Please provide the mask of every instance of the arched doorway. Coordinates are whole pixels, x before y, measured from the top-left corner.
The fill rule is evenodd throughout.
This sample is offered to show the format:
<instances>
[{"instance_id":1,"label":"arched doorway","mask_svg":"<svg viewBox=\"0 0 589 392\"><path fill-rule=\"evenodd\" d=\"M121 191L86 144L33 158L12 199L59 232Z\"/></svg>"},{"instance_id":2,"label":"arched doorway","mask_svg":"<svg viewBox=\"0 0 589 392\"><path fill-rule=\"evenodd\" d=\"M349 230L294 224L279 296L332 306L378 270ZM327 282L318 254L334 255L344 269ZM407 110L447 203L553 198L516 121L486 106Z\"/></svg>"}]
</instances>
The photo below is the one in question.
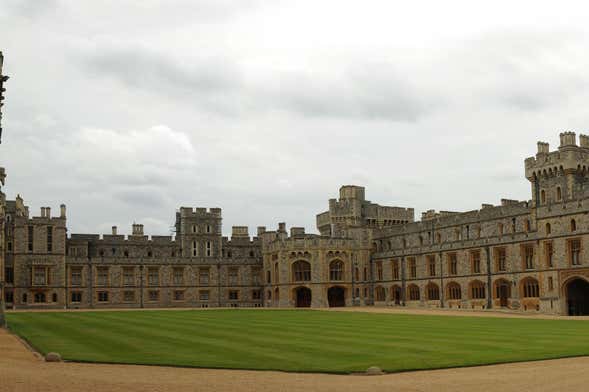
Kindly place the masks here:
<instances>
[{"instance_id":1,"label":"arched doorway","mask_svg":"<svg viewBox=\"0 0 589 392\"><path fill-rule=\"evenodd\" d=\"M577 278L568 283L566 289L568 315L574 316L589 315L589 282L579 278Z\"/></svg>"},{"instance_id":2,"label":"arched doorway","mask_svg":"<svg viewBox=\"0 0 589 392\"><path fill-rule=\"evenodd\" d=\"M495 283L495 296L499 301L500 307L508 307L508 301L511 295L511 287L510 282L504 279L498 279Z\"/></svg>"},{"instance_id":3,"label":"arched doorway","mask_svg":"<svg viewBox=\"0 0 589 392\"><path fill-rule=\"evenodd\" d=\"M298 308L309 308L311 305L312 294L310 289L305 287L300 287L295 289L295 306Z\"/></svg>"},{"instance_id":4,"label":"arched doorway","mask_svg":"<svg viewBox=\"0 0 589 392\"><path fill-rule=\"evenodd\" d=\"M400 305L401 303L402 297L401 299L402 293L402 288L397 285L395 285L391 287L391 297L394 302L395 305Z\"/></svg>"},{"instance_id":5,"label":"arched doorway","mask_svg":"<svg viewBox=\"0 0 589 392\"><path fill-rule=\"evenodd\" d=\"M328 299L329 307L344 307L345 305L345 290L343 287L335 286L328 289Z\"/></svg>"}]
</instances>

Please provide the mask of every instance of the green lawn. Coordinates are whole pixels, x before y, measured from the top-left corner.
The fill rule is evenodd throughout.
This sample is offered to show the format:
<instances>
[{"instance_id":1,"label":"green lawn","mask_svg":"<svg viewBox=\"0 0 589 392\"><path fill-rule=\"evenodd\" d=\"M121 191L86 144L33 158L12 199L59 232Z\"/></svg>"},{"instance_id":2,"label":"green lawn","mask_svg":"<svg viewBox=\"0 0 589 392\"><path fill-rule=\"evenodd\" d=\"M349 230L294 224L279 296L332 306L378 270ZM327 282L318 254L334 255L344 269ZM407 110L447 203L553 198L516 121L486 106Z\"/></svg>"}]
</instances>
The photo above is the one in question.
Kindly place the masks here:
<instances>
[{"instance_id":1,"label":"green lawn","mask_svg":"<svg viewBox=\"0 0 589 392\"><path fill-rule=\"evenodd\" d=\"M378 366L389 372L421 369L438 368L589 355L589 322L581 321L404 315L294 310L232 310L25 313L11 313L7 315L10 329L25 339L40 352L58 351L65 360L120 363L171 365L216 368L265 369L293 371L341 373L363 371L370 366Z\"/></svg>"}]
</instances>

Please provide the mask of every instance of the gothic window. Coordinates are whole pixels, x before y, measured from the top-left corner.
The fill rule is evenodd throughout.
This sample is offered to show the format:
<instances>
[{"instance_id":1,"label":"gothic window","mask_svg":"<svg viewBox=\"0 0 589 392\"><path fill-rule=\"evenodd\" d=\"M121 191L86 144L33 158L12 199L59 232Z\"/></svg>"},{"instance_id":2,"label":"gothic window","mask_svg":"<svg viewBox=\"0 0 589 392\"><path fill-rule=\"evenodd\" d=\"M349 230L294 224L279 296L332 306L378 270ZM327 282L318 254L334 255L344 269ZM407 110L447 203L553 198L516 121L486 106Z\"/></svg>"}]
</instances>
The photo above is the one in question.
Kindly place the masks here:
<instances>
[{"instance_id":1,"label":"gothic window","mask_svg":"<svg viewBox=\"0 0 589 392\"><path fill-rule=\"evenodd\" d=\"M545 190L541 190L541 203L544 204L546 203L546 195Z\"/></svg>"},{"instance_id":2,"label":"gothic window","mask_svg":"<svg viewBox=\"0 0 589 392\"><path fill-rule=\"evenodd\" d=\"M427 255L429 276L436 276L436 267L435 256L428 256Z\"/></svg>"},{"instance_id":3,"label":"gothic window","mask_svg":"<svg viewBox=\"0 0 589 392\"><path fill-rule=\"evenodd\" d=\"M305 282L311 280L311 266L308 262L304 261L297 261L292 265L293 278L295 282Z\"/></svg>"},{"instance_id":4,"label":"gothic window","mask_svg":"<svg viewBox=\"0 0 589 392\"><path fill-rule=\"evenodd\" d=\"M561 187L557 187L556 192L556 197L557 201L561 201L562 199L562 192Z\"/></svg>"},{"instance_id":5,"label":"gothic window","mask_svg":"<svg viewBox=\"0 0 589 392\"><path fill-rule=\"evenodd\" d=\"M414 284L410 284L408 288L409 294L409 300L416 301L416 300L420 300L420 291L418 286Z\"/></svg>"},{"instance_id":6,"label":"gothic window","mask_svg":"<svg viewBox=\"0 0 589 392\"><path fill-rule=\"evenodd\" d=\"M396 280L400 279L399 263L398 260L393 260L392 263L392 276L394 280Z\"/></svg>"},{"instance_id":7,"label":"gothic window","mask_svg":"<svg viewBox=\"0 0 589 392\"><path fill-rule=\"evenodd\" d=\"M210 278L209 274L210 276L209 268L200 268L199 271L199 285L202 286L208 286Z\"/></svg>"},{"instance_id":8,"label":"gothic window","mask_svg":"<svg viewBox=\"0 0 589 392\"><path fill-rule=\"evenodd\" d=\"M383 279L383 265L382 261L378 261L376 265L377 275L377 279L378 281L382 281Z\"/></svg>"},{"instance_id":9,"label":"gothic window","mask_svg":"<svg viewBox=\"0 0 589 392\"><path fill-rule=\"evenodd\" d=\"M539 285L537 280L533 278L526 278L522 283L522 293L524 298L530 298L539 297Z\"/></svg>"},{"instance_id":10,"label":"gothic window","mask_svg":"<svg viewBox=\"0 0 589 392\"><path fill-rule=\"evenodd\" d=\"M440 298L439 287L434 283L429 283L426 288L427 295L427 299L430 300L439 300Z\"/></svg>"},{"instance_id":11,"label":"gothic window","mask_svg":"<svg viewBox=\"0 0 589 392\"><path fill-rule=\"evenodd\" d=\"M523 247L524 265L525 269L534 269L534 249L532 245L528 245Z\"/></svg>"},{"instance_id":12,"label":"gothic window","mask_svg":"<svg viewBox=\"0 0 589 392\"><path fill-rule=\"evenodd\" d=\"M82 283L82 268L80 267L72 267L71 269L71 273L70 282L72 286L80 286Z\"/></svg>"},{"instance_id":13,"label":"gothic window","mask_svg":"<svg viewBox=\"0 0 589 392\"><path fill-rule=\"evenodd\" d=\"M553 267L553 245L551 241L545 243L545 249L546 265L548 268Z\"/></svg>"},{"instance_id":14,"label":"gothic window","mask_svg":"<svg viewBox=\"0 0 589 392\"><path fill-rule=\"evenodd\" d=\"M330 264L330 280L333 281L339 281L343 280L343 273L344 265L342 261L336 260L337 261L332 261Z\"/></svg>"},{"instance_id":15,"label":"gothic window","mask_svg":"<svg viewBox=\"0 0 589 392\"><path fill-rule=\"evenodd\" d=\"M417 276L417 269L416 262L415 258L411 258L409 259L408 259L410 275L411 278L416 278Z\"/></svg>"},{"instance_id":16,"label":"gothic window","mask_svg":"<svg viewBox=\"0 0 589 392\"><path fill-rule=\"evenodd\" d=\"M126 286L133 286L135 283L135 268L133 267L124 267L123 270L123 285Z\"/></svg>"},{"instance_id":17,"label":"gothic window","mask_svg":"<svg viewBox=\"0 0 589 392\"><path fill-rule=\"evenodd\" d=\"M472 251L471 254L471 259L472 273L477 273L475 274L481 273L481 255L480 251Z\"/></svg>"},{"instance_id":18,"label":"gothic window","mask_svg":"<svg viewBox=\"0 0 589 392\"><path fill-rule=\"evenodd\" d=\"M504 248L498 248L495 250L496 260L496 269L498 272L502 272L506 271L506 249Z\"/></svg>"},{"instance_id":19,"label":"gothic window","mask_svg":"<svg viewBox=\"0 0 589 392\"><path fill-rule=\"evenodd\" d=\"M180 267L178 267L173 269L173 281L175 285L183 285L184 283L184 268Z\"/></svg>"},{"instance_id":20,"label":"gothic window","mask_svg":"<svg viewBox=\"0 0 589 392\"><path fill-rule=\"evenodd\" d=\"M483 283L477 280L478 281L473 281L470 286L471 292L471 298L474 299L484 299L485 297L485 287Z\"/></svg>"},{"instance_id":21,"label":"gothic window","mask_svg":"<svg viewBox=\"0 0 589 392\"><path fill-rule=\"evenodd\" d=\"M452 253L448 255L449 260L448 265L449 263L449 268L448 268L450 276L451 275L457 275L457 264L458 266L457 259L457 255L454 253Z\"/></svg>"},{"instance_id":22,"label":"gothic window","mask_svg":"<svg viewBox=\"0 0 589 392\"><path fill-rule=\"evenodd\" d=\"M380 286L379 286L377 287L376 288L376 301L381 301L381 302L386 300L386 291L384 287Z\"/></svg>"},{"instance_id":23,"label":"gothic window","mask_svg":"<svg viewBox=\"0 0 589 392\"><path fill-rule=\"evenodd\" d=\"M581 263L580 254L581 256L581 241L578 239L574 239L569 241L570 264L573 265L580 265Z\"/></svg>"},{"instance_id":24,"label":"gothic window","mask_svg":"<svg viewBox=\"0 0 589 392\"><path fill-rule=\"evenodd\" d=\"M234 267L229 269L229 274L228 272L229 280L229 285L237 285L238 283L238 278L239 272L238 268Z\"/></svg>"},{"instance_id":25,"label":"gothic window","mask_svg":"<svg viewBox=\"0 0 589 392\"><path fill-rule=\"evenodd\" d=\"M453 282L448 284L447 289L448 295L448 299L453 300L460 300L461 298L461 288L459 284L455 282Z\"/></svg>"},{"instance_id":26,"label":"gothic window","mask_svg":"<svg viewBox=\"0 0 589 392\"><path fill-rule=\"evenodd\" d=\"M159 285L159 268L155 267L151 267L153 268L148 268L148 285L151 286L155 286Z\"/></svg>"},{"instance_id":27,"label":"gothic window","mask_svg":"<svg viewBox=\"0 0 589 392\"><path fill-rule=\"evenodd\" d=\"M39 292L38 292L34 294L34 302L37 303L45 303L46 301L46 297L45 293Z\"/></svg>"}]
</instances>

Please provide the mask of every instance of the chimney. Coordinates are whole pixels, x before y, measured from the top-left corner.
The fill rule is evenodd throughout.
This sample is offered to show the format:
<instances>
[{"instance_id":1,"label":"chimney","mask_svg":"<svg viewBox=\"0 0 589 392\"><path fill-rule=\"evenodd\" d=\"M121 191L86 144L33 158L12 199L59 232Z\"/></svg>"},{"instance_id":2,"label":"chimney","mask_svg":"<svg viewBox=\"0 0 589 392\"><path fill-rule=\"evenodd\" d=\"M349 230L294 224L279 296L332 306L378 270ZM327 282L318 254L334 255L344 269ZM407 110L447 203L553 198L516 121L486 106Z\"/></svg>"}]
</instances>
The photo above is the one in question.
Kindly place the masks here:
<instances>
[{"instance_id":1,"label":"chimney","mask_svg":"<svg viewBox=\"0 0 589 392\"><path fill-rule=\"evenodd\" d=\"M44 218L46 213L46 211L45 207L41 207L40 212L42 218Z\"/></svg>"},{"instance_id":2,"label":"chimney","mask_svg":"<svg viewBox=\"0 0 589 392\"><path fill-rule=\"evenodd\" d=\"M576 146L576 134L573 132L564 132L560 134L560 148L568 147L572 146Z\"/></svg>"},{"instance_id":3,"label":"chimney","mask_svg":"<svg viewBox=\"0 0 589 392\"><path fill-rule=\"evenodd\" d=\"M112 235L115 236L117 235L117 226L112 226Z\"/></svg>"},{"instance_id":4,"label":"chimney","mask_svg":"<svg viewBox=\"0 0 589 392\"><path fill-rule=\"evenodd\" d=\"M583 148L589 148L589 136L587 135L581 134L579 135L579 139L580 147Z\"/></svg>"},{"instance_id":5,"label":"chimney","mask_svg":"<svg viewBox=\"0 0 589 392\"><path fill-rule=\"evenodd\" d=\"M46 218L51 218L51 209L50 207L46 207Z\"/></svg>"},{"instance_id":6,"label":"chimney","mask_svg":"<svg viewBox=\"0 0 589 392\"><path fill-rule=\"evenodd\" d=\"M539 141L537 144L538 150L537 154L545 154L549 153L549 143L541 142Z\"/></svg>"},{"instance_id":7,"label":"chimney","mask_svg":"<svg viewBox=\"0 0 589 392\"><path fill-rule=\"evenodd\" d=\"M141 224L135 224L135 222L132 226L132 235L141 236L143 236L143 225Z\"/></svg>"},{"instance_id":8,"label":"chimney","mask_svg":"<svg viewBox=\"0 0 589 392\"><path fill-rule=\"evenodd\" d=\"M60 217L62 218L66 218L66 206L65 204L61 204L60 207Z\"/></svg>"},{"instance_id":9,"label":"chimney","mask_svg":"<svg viewBox=\"0 0 589 392\"><path fill-rule=\"evenodd\" d=\"M266 232L266 227L264 226L258 226L257 229L257 235L258 237L262 235L262 234Z\"/></svg>"},{"instance_id":10,"label":"chimney","mask_svg":"<svg viewBox=\"0 0 589 392\"><path fill-rule=\"evenodd\" d=\"M279 226L278 229L279 232L286 232L286 223L284 222L280 222L278 226Z\"/></svg>"}]
</instances>

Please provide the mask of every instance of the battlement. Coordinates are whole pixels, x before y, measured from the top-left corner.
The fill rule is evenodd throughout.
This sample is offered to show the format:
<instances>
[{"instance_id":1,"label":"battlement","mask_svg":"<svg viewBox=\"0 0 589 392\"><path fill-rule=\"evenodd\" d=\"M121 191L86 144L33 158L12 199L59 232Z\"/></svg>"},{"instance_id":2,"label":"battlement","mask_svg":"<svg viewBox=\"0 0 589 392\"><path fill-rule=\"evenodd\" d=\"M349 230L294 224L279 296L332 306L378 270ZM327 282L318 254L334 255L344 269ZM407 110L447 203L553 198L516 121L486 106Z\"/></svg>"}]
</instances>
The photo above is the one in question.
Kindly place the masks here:
<instances>
[{"instance_id":1,"label":"battlement","mask_svg":"<svg viewBox=\"0 0 589 392\"><path fill-rule=\"evenodd\" d=\"M340 187L339 193L340 197L340 200L344 200L353 199L363 201L365 200L365 188L360 186L352 185L345 185Z\"/></svg>"},{"instance_id":2,"label":"battlement","mask_svg":"<svg viewBox=\"0 0 589 392\"><path fill-rule=\"evenodd\" d=\"M220 218L222 215L222 208L204 208L198 207L194 208L190 207L180 207L179 211L181 216L184 217L198 216L201 217L211 217Z\"/></svg>"},{"instance_id":3,"label":"battlement","mask_svg":"<svg viewBox=\"0 0 589 392\"><path fill-rule=\"evenodd\" d=\"M579 137L580 145L577 145L575 132L564 132L560 134L560 145L558 150L550 151L548 142L537 142L538 149L535 157L530 157L525 160L526 179L533 182L542 177L547 178L572 172L589 166L589 136L581 134Z\"/></svg>"},{"instance_id":4,"label":"battlement","mask_svg":"<svg viewBox=\"0 0 589 392\"><path fill-rule=\"evenodd\" d=\"M249 238L249 230L248 226L232 226L232 238L236 237L245 237Z\"/></svg>"}]
</instances>

